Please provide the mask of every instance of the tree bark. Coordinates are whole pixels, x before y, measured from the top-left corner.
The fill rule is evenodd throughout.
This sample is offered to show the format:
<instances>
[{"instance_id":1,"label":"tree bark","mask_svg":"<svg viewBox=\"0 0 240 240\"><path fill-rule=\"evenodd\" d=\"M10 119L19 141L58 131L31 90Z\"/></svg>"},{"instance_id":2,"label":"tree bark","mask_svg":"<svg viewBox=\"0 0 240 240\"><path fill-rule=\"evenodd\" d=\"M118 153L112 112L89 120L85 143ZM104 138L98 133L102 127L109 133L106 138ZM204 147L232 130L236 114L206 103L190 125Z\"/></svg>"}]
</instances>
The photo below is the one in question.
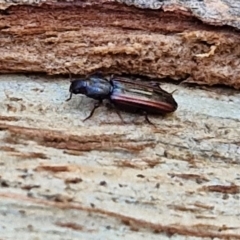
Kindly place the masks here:
<instances>
[{"instance_id":1,"label":"tree bark","mask_svg":"<svg viewBox=\"0 0 240 240\"><path fill-rule=\"evenodd\" d=\"M44 72L50 74L60 74L67 73L67 67L75 74L86 74L96 71L119 74L135 74L155 78L164 78L209 85L220 84L232 86L236 88L240 88L240 70L239 65L240 43L238 30L226 25L226 21L210 21L209 12L204 23L196 18L195 14L190 13L191 8L189 4L184 8L179 5L165 3L160 10L142 9L131 7L112 1L89 1L77 2L51 2L43 3L37 7L26 5L11 6L2 11L0 27L1 31L0 48L1 53L0 60L0 72ZM206 24L208 21L223 26L214 26ZM198 6L203 6L204 2Z\"/></svg>"}]
</instances>

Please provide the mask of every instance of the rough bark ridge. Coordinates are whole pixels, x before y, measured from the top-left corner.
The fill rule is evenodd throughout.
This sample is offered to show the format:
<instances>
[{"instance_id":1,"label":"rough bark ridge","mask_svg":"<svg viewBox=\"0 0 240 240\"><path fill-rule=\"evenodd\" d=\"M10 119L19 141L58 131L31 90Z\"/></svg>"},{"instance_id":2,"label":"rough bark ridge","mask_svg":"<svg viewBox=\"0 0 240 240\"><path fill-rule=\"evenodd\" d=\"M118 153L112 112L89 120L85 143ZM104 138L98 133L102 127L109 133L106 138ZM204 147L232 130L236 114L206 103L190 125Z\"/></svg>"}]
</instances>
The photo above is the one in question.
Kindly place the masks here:
<instances>
[{"instance_id":1,"label":"rough bark ridge","mask_svg":"<svg viewBox=\"0 0 240 240\"><path fill-rule=\"evenodd\" d=\"M99 70L110 73L117 73L136 74L156 78L162 78L169 77L173 79L212 85L218 83L240 88L240 62L239 58L240 52L240 40L238 32L229 26L216 27L204 24L180 4L172 4L165 2L161 10L141 9L131 7L112 1L87 1L78 1L69 3L59 2L40 3L39 7L25 6L12 6L2 11L0 17L0 29L1 34L0 43L0 72L46 72L50 74L56 74L67 73L66 67L70 68L73 73L84 74ZM1 6L6 8L6 4Z\"/></svg>"},{"instance_id":2,"label":"rough bark ridge","mask_svg":"<svg viewBox=\"0 0 240 240\"><path fill-rule=\"evenodd\" d=\"M240 29L240 4L238 1L228 0L216 0L212 1L204 0L161 0L163 1L155 0L117 0L117 2L124 3L128 5L133 5L140 8L147 9L161 9L165 11L180 11L185 13L196 17L209 24L218 25L227 25L235 27Z\"/></svg>"}]
</instances>

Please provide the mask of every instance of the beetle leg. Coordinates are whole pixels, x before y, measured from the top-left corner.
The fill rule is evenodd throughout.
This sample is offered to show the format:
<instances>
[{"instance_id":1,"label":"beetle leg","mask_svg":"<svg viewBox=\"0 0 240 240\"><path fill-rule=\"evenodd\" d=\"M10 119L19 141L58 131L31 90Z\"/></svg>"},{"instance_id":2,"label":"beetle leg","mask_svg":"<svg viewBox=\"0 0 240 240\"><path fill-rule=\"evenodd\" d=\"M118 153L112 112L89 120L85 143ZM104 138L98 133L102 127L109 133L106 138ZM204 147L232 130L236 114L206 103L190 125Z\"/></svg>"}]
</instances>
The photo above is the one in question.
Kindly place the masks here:
<instances>
[{"instance_id":1,"label":"beetle leg","mask_svg":"<svg viewBox=\"0 0 240 240\"><path fill-rule=\"evenodd\" d=\"M119 111L117 110L119 109L115 109L115 110L117 114L121 120L123 124L125 123Z\"/></svg>"},{"instance_id":2,"label":"beetle leg","mask_svg":"<svg viewBox=\"0 0 240 240\"><path fill-rule=\"evenodd\" d=\"M69 73L70 82L72 82L72 76L71 72L67 66L66 68ZM71 100L72 96L72 92L71 91L69 98L65 100L67 101Z\"/></svg>"},{"instance_id":3,"label":"beetle leg","mask_svg":"<svg viewBox=\"0 0 240 240\"><path fill-rule=\"evenodd\" d=\"M170 93L172 94L177 91L178 91L176 88L175 90Z\"/></svg>"},{"instance_id":4,"label":"beetle leg","mask_svg":"<svg viewBox=\"0 0 240 240\"><path fill-rule=\"evenodd\" d=\"M102 100L100 100L94 104L94 107L88 117L81 121L83 121L83 122L91 118L94 113L96 109L102 105Z\"/></svg>"},{"instance_id":5,"label":"beetle leg","mask_svg":"<svg viewBox=\"0 0 240 240\"><path fill-rule=\"evenodd\" d=\"M145 121L151 125L155 126L154 123L151 122L148 117L147 112L144 112L145 120Z\"/></svg>"},{"instance_id":6,"label":"beetle leg","mask_svg":"<svg viewBox=\"0 0 240 240\"><path fill-rule=\"evenodd\" d=\"M121 115L119 110L115 107L113 106L115 106L113 102L112 104L111 100L110 102L107 102L107 107L110 108L110 109L115 111L122 122L124 124L125 123Z\"/></svg>"},{"instance_id":7,"label":"beetle leg","mask_svg":"<svg viewBox=\"0 0 240 240\"><path fill-rule=\"evenodd\" d=\"M70 93L70 95L68 99L65 100L67 101L71 100L72 96L72 93Z\"/></svg>"}]
</instances>

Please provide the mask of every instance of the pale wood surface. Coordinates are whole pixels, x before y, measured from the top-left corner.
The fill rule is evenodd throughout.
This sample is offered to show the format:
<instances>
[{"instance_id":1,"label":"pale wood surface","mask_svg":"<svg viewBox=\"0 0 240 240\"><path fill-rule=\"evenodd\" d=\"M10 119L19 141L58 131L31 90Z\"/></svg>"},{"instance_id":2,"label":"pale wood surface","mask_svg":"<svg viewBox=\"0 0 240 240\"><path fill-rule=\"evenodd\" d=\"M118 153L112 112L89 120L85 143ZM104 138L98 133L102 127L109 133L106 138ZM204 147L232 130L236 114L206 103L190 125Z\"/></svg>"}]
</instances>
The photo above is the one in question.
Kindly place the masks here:
<instances>
[{"instance_id":1,"label":"pale wood surface","mask_svg":"<svg viewBox=\"0 0 240 240\"><path fill-rule=\"evenodd\" d=\"M94 117L84 124L81 120L91 111L94 101L83 97L75 96L72 102L67 102L69 83L68 79L18 75L2 75L0 81L0 124L1 128L0 183L0 235L1 239L160 239L189 239L218 237L224 239L240 239L240 202L239 197L240 175L240 110L240 93L231 89L190 87L163 83L162 87L168 91L179 90L173 94L179 105L178 111L167 117L150 117L157 127L144 124L144 117L126 113L121 114L127 123L123 125L115 112L104 107L99 109Z\"/></svg>"}]
</instances>

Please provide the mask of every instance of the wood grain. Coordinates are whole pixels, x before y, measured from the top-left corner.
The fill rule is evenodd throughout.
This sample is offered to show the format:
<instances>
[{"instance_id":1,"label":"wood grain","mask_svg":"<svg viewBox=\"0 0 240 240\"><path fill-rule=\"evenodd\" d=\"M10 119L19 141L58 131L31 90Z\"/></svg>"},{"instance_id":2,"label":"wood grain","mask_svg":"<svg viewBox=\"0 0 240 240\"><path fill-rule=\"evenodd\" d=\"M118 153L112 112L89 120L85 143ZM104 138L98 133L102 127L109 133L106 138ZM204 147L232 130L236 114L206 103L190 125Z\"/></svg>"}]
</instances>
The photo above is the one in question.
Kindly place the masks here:
<instances>
[{"instance_id":1,"label":"wood grain","mask_svg":"<svg viewBox=\"0 0 240 240\"><path fill-rule=\"evenodd\" d=\"M239 196L240 149L239 144L240 129L239 92L230 89L198 87L162 83L162 88L169 91L177 89L174 96L179 105L177 112L166 117L150 117L156 127L144 123L144 116L121 113L127 124L122 124L117 114L106 107L99 108L93 118L86 122L80 121L90 112L95 100L75 96L71 102L67 102L69 82L65 79L45 76L3 75L0 79L1 92L0 110L1 114L0 121L1 154L0 163L0 220L3 230L0 235L4 239L14 239L17 233L18 239L32 239L37 237L41 239L123 239L160 239L198 238L240 239Z\"/></svg>"},{"instance_id":2,"label":"wood grain","mask_svg":"<svg viewBox=\"0 0 240 240\"><path fill-rule=\"evenodd\" d=\"M127 0L45 1L0 1L0 73L28 73L24 74L1 74L0 82L0 239L139 239L240 239L240 210L239 206L240 180L240 92L223 86L207 87L220 84L240 89L239 5L236 1L221 0L209 1L165 1ZM83 75L96 71L135 75L153 78L160 82L163 89L173 93L179 107L176 112L165 117L149 117L155 126L144 123L144 116L122 113L125 125L114 110L104 106L96 110L96 114L86 122L82 121L92 109L94 101L85 97L74 96L72 101L68 102L69 77L55 75L68 73L67 67L74 73ZM52 77L32 72L48 73ZM190 81L196 85L187 85Z\"/></svg>"}]
</instances>

